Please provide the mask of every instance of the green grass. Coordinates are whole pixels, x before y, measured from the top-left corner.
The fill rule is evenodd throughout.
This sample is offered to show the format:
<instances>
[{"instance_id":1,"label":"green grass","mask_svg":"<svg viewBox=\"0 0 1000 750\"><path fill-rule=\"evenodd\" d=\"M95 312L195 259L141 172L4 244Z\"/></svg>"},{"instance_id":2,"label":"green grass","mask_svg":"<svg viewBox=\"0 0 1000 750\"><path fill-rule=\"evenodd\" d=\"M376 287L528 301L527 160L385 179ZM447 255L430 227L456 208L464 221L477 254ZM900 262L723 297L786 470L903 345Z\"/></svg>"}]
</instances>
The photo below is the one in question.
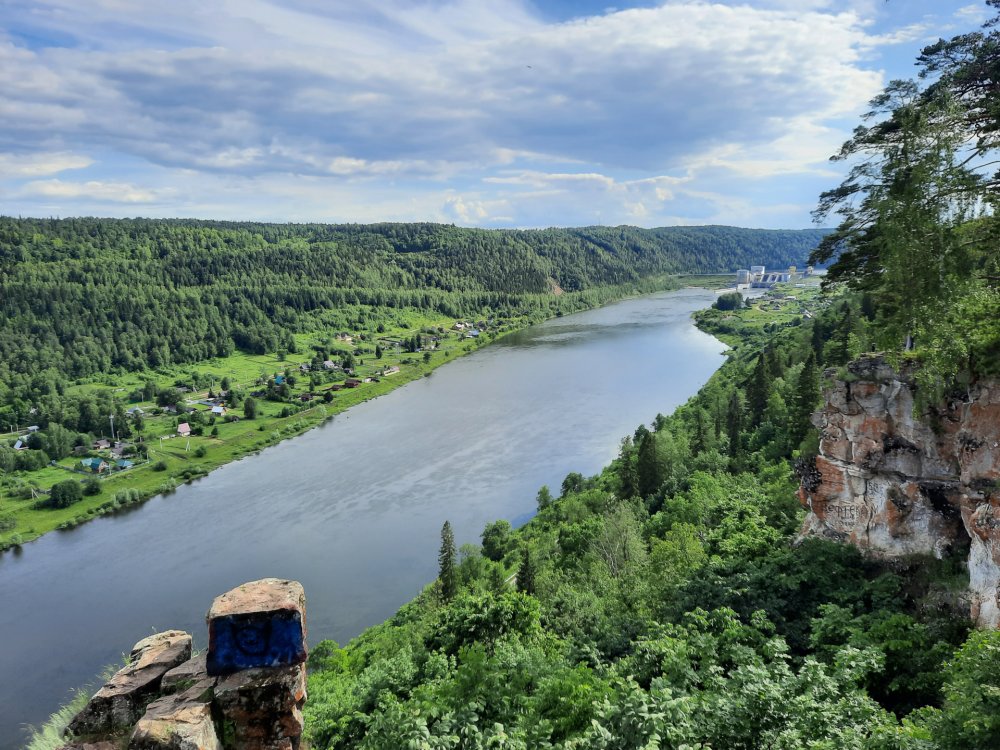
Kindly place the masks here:
<instances>
[{"instance_id":1,"label":"green grass","mask_svg":"<svg viewBox=\"0 0 1000 750\"><path fill-rule=\"evenodd\" d=\"M84 690L78 690L71 701L52 714L42 726L37 728L29 728L30 734L25 750L55 750L64 746L68 742L62 733L73 718L86 704L89 698L89 693Z\"/></svg>"}]
</instances>

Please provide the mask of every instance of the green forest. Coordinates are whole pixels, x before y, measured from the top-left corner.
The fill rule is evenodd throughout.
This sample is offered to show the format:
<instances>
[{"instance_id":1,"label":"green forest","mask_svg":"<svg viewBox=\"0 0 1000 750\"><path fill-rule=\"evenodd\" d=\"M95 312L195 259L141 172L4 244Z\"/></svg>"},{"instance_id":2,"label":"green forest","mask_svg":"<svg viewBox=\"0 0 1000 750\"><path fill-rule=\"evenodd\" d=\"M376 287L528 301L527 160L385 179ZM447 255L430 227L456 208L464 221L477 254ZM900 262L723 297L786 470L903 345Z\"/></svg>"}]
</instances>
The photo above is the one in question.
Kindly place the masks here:
<instances>
[{"instance_id":1,"label":"green forest","mask_svg":"<svg viewBox=\"0 0 1000 750\"><path fill-rule=\"evenodd\" d=\"M519 530L502 520L487 524L478 543L457 546L448 523L442 529L438 579L394 616L346 645L322 642L311 653L307 731L315 748L519 748L909 750L989 750L1000 747L1000 633L972 630L963 598L969 574L961 560L920 558L881 564L848 546L819 539L796 540L802 513L795 496L799 472L809 472L819 439L809 417L819 404L824 377L866 351L883 350L892 362L914 368L924 402L960 393L973 380L1000 374L1000 224L995 211L1000 183L995 158L1000 130L1000 32L994 19L980 31L930 45L919 59L919 79L892 82L837 157L851 165L848 179L822 196L817 217L840 222L811 258L833 263L814 317L784 322L730 300L700 316L701 326L736 346L729 360L696 397L669 417L659 416L623 440L618 458L595 477L569 474L558 489L540 488L536 516Z\"/></svg>"},{"instance_id":2,"label":"green forest","mask_svg":"<svg viewBox=\"0 0 1000 750\"><path fill-rule=\"evenodd\" d=\"M465 229L433 224L325 225L234 223L184 220L20 219L0 217L0 308L5 324L0 332L0 422L46 425L50 420L83 433L93 429L76 404L65 404L61 398L70 382L115 373L145 371L244 352L254 354L296 350L295 333L373 330L392 321L396 311L415 311L453 318L465 316L544 317L592 306L632 293L667 288L674 273L729 272L756 262L781 267L803 263L824 233L818 230L771 231L713 227L668 228L600 227L522 231Z\"/></svg>"}]
</instances>

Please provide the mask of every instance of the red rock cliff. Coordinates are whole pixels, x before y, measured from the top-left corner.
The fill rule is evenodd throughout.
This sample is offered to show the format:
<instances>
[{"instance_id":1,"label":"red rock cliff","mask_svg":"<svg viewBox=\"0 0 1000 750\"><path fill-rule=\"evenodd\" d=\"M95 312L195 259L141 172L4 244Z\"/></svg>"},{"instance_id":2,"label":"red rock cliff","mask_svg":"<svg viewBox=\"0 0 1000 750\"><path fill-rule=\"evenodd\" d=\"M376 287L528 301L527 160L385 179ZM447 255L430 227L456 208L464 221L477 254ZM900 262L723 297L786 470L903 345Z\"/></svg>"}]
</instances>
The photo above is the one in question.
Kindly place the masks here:
<instances>
[{"instance_id":1,"label":"red rock cliff","mask_svg":"<svg viewBox=\"0 0 1000 750\"><path fill-rule=\"evenodd\" d=\"M1000 627L1000 481L1000 381L982 381L970 388L966 398L914 415L914 383L908 375L895 372L880 356L868 356L849 365L850 379L834 381L823 408L813 419L822 436L814 471L804 478L798 496L809 511L801 533L844 541L880 557L889 558L928 552L939 557L949 550L968 555L972 619L984 627Z\"/></svg>"}]
</instances>

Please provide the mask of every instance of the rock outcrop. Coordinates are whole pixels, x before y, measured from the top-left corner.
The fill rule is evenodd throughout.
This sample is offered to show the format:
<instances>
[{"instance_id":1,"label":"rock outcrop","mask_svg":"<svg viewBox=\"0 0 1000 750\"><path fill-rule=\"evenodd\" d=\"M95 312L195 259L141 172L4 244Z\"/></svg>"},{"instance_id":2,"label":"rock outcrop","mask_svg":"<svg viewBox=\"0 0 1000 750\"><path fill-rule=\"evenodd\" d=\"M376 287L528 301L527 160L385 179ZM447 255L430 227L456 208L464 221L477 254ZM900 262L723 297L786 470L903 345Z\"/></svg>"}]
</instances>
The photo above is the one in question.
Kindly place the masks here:
<instances>
[{"instance_id":1,"label":"rock outcrop","mask_svg":"<svg viewBox=\"0 0 1000 750\"><path fill-rule=\"evenodd\" d=\"M826 394L826 404L813 418L821 434L820 449L813 468L804 473L799 499L809 511L802 532L846 542L883 558L896 558L914 554L932 554L941 558L947 551L967 556L970 576L971 618L982 627L1000 627L1000 381L982 381L970 387L966 397L915 415L915 383L907 372L897 373L879 356L869 356L848 365L849 379L837 380Z\"/></svg>"},{"instance_id":2,"label":"rock outcrop","mask_svg":"<svg viewBox=\"0 0 1000 750\"><path fill-rule=\"evenodd\" d=\"M89 735L112 732L134 725L144 713L147 703L158 694L163 676L170 670L185 662L191 657L192 637L183 631L172 630L150 636L136 643L130 654L128 665L115 674L91 699L85 707L71 722L68 729L72 734Z\"/></svg>"},{"instance_id":3,"label":"rock outcrop","mask_svg":"<svg viewBox=\"0 0 1000 750\"><path fill-rule=\"evenodd\" d=\"M303 730L302 709L306 696L305 663L306 656L305 597L300 583L273 578L247 583L215 599L207 617L210 635L208 653L192 656L192 636L181 631L169 631L148 637L135 645L128 664L100 689L71 722L66 733L75 739L60 750L101 750L126 747L137 750L297 750Z\"/></svg>"}]
</instances>

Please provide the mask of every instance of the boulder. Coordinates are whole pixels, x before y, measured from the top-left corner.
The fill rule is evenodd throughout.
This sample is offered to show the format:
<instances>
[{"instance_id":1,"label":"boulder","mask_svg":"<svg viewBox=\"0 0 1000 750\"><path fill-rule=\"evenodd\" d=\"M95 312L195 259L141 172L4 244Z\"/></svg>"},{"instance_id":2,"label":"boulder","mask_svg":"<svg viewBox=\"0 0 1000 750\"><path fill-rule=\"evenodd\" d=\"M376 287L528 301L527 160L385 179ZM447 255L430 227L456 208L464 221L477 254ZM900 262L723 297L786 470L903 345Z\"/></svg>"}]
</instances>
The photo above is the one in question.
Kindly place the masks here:
<instances>
[{"instance_id":1,"label":"boulder","mask_svg":"<svg viewBox=\"0 0 1000 750\"><path fill-rule=\"evenodd\" d=\"M293 750L298 747L303 728L302 707L306 698L306 673L304 664L283 667L241 671L220 679L214 689L215 703L225 722L234 728L235 750Z\"/></svg>"},{"instance_id":2,"label":"boulder","mask_svg":"<svg viewBox=\"0 0 1000 750\"><path fill-rule=\"evenodd\" d=\"M241 670L302 664L306 659L306 645L305 596L301 584L295 581L268 578L244 584L216 598L208 612L209 642L207 658L208 675L225 675Z\"/></svg>"},{"instance_id":3,"label":"boulder","mask_svg":"<svg viewBox=\"0 0 1000 750\"><path fill-rule=\"evenodd\" d=\"M206 667L207 654L202 652L164 674L161 683L161 691L167 693L182 691L195 684L208 679L207 666Z\"/></svg>"},{"instance_id":4,"label":"boulder","mask_svg":"<svg viewBox=\"0 0 1000 750\"><path fill-rule=\"evenodd\" d=\"M112 677L90 700L87 704L73 719L66 730L68 735L89 735L109 733L131 727L143 714L147 704L158 692L164 674L191 658L192 636L182 631L172 630L153 635L136 643L130 655L129 663Z\"/></svg>"},{"instance_id":5,"label":"boulder","mask_svg":"<svg viewBox=\"0 0 1000 750\"><path fill-rule=\"evenodd\" d=\"M223 750L213 719L211 702L213 681L205 679L182 693L165 696L151 703L135 727L128 746L129 750Z\"/></svg>"}]
</instances>

